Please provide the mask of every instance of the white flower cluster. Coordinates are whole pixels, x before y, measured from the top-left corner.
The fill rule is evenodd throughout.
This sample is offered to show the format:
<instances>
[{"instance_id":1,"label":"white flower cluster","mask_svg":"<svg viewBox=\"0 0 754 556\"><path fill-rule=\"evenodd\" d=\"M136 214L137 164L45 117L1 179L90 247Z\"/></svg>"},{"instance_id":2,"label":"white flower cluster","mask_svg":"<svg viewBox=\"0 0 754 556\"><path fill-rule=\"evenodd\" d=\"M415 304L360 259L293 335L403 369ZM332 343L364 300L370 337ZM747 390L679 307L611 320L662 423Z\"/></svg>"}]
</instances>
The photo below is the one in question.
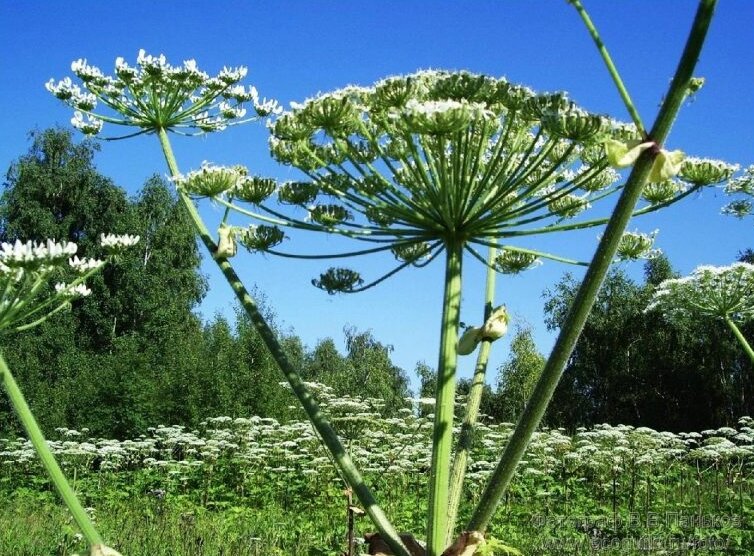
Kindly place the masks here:
<instances>
[{"instance_id":1,"label":"white flower cluster","mask_svg":"<svg viewBox=\"0 0 754 556\"><path fill-rule=\"evenodd\" d=\"M111 254L120 254L125 250L137 244L140 240L140 236L134 235L101 234L100 239L100 245Z\"/></svg>"},{"instance_id":2,"label":"white flower cluster","mask_svg":"<svg viewBox=\"0 0 754 556\"><path fill-rule=\"evenodd\" d=\"M690 157L686 157L682 163L678 174L680 178L692 184L705 186L717 184L730 179L741 167L737 164L730 164L720 160L706 158Z\"/></svg>"},{"instance_id":3,"label":"white flower cluster","mask_svg":"<svg viewBox=\"0 0 754 556\"><path fill-rule=\"evenodd\" d=\"M202 197L214 197L232 191L243 188L248 175L246 168L239 166L228 167L215 165L205 161L198 170L194 170L184 174L175 175L171 179L176 187L191 195Z\"/></svg>"},{"instance_id":4,"label":"white flower cluster","mask_svg":"<svg viewBox=\"0 0 754 556\"><path fill-rule=\"evenodd\" d=\"M406 104L402 111L392 113L393 118L402 118L408 130L413 133L425 133L431 135L443 135L466 129L472 121L477 122L494 118L494 114L488 109L485 104L447 99L433 101L429 100L423 101L411 98Z\"/></svg>"},{"instance_id":5,"label":"white flower cluster","mask_svg":"<svg viewBox=\"0 0 754 556\"><path fill-rule=\"evenodd\" d=\"M70 299L87 296L91 294L91 290L84 284L76 284L76 285L61 283L57 283L55 286L55 292L63 297Z\"/></svg>"},{"instance_id":6,"label":"white flower cluster","mask_svg":"<svg viewBox=\"0 0 754 556\"><path fill-rule=\"evenodd\" d=\"M57 83L52 78L46 83L45 88L60 100L64 100L70 105L81 110L93 110L96 106L96 96L91 93L83 92L79 86L74 84L70 78L67 77Z\"/></svg>"},{"instance_id":7,"label":"white flower cluster","mask_svg":"<svg viewBox=\"0 0 754 556\"><path fill-rule=\"evenodd\" d=\"M96 460L102 482L119 470L145 470L163 497L180 491L190 479L207 478L205 468L221 460L231 462L243 475L265 481L272 477L278 480L311 477L319 486L337 480L337 474L308 421L293 419L283 424L272 418L221 416L207 419L191 432L180 426L156 426L139 438L122 441L90 437L89 432L58 428L59 440L50 441L51 449L66 467L76 469L80 477L95 473ZM614 484L631 485L637 477L648 477L660 483L685 470L695 478L700 464L705 479L714 477L717 469L706 469L710 463L735 469L749 469L754 459L754 419L742 417L737 428L728 427L688 433L673 433L622 425L598 425L590 429L581 428L572 436L560 428L535 432L510 491L526 497L527 493L546 492L554 485L567 483L571 496L590 496ZM416 398L395 417L383 417L384 401L336 395L328 386L307 383L330 416L340 435L347 439L357 464L365 471L418 490L425 486L429 465L434 399ZM467 475L474 489L480 487L492 472L514 429L513 423L479 423ZM19 479L41 468L27 439L0 439L0 468Z\"/></svg>"},{"instance_id":8,"label":"white flower cluster","mask_svg":"<svg viewBox=\"0 0 754 556\"><path fill-rule=\"evenodd\" d=\"M101 130L104 122L100 119L90 115L89 114L85 115L81 112L77 110L74 114L70 121L73 126L74 127L86 135L97 135Z\"/></svg>"},{"instance_id":9,"label":"white flower cluster","mask_svg":"<svg viewBox=\"0 0 754 556\"><path fill-rule=\"evenodd\" d=\"M739 262L726 267L702 266L695 269L690 276L663 281L657 288L647 310L660 309L668 318L682 320L702 316L743 322L754 318L754 264Z\"/></svg>"},{"instance_id":10,"label":"white flower cluster","mask_svg":"<svg viewBox=\"0 0 754 556\"><path fill-rule=\"evenodd\" d=\"M637 230L633 231L626 231L621 238L617 249L616 256L619 261L624 261L644 259L652 259L661 255L662 251L659 249L653 249L654 242L659 230L655 230L648 234L643 233Z\"/></svg>"},{"instance_id":11,"label":"white flower cluster","mask_svg":"<svg viewBox=\"0 0 754 556\"><path fill-rule=\"evenodd\" d=\"M228 125L242 122L247 113L244 103L250 103L255 113L254 118L270 116L281 110L276 101L259 98L255 87L246 88L238 83L248 74L245 67L230 68L224 67L215 78L198 69L195 60L185 60L181 66L171 66L163 55L153 56L140 49L135 67L129 66L122 57L116 58L114 76L107 76L98 68L88 64L84 58L74 61L70 67L83 84L79 86L68 77L56 83L52 78L46 85L47 90L75 109L72 125L87 135L94 135L100 132L104 121L116 124L141 128L142 132L185 129L199 133L223 130ZM103 105L119 115L97 114L92 111L99 105Z\"/></svg>"},{"instance_id":12,"label":"white flower cluster","mask_svg":"<svg viewBox=\"0 0 754 556\"><path fill-rule=\"evenodd\" d=\"M4 283L0 300L0 330L12 328L23 329L37 325L54 313L69 306L72 299L89 295L91 291L83 281L104 265L104 261L90 258L80 258L75 255L78 249L77 244L70 242L58 242L50 239L40 242L31 241L0 244L0 278ZM139 240L136 236L102 235L102 245L111 253L116 254ZM53 293L45 295L43 287L53 275L73 271L75 276L70 283L58 282L54 285Z\"/></svg>"},{"instance_id":13,"label":"white flower cluster","mask_svg":"<svg viewBox=\"0 0 754 556\"><path fill-rule=\"evenodd\" d=\"M96 259L88 258L80 259L76 256L69 260L69 266L76 272L80 274L84 274L92 270L97 269L104 264L104 261Z\"/></svg>"},{"instance_id":14,"label":"white flower cluster","mask_svg":"<svg viewBox=\"0 0 754 556\"><path fill-rule=\"evenodd\" d=\"M0 244L0 263L7 268L13 268L36 269L42 266L55 266L66 260L77 252L77 244L70 242L57 242L49 239L44 242L35 242L31 241L23 242L19 240L12 244L4 243Z\"/></svg>"},{"instance_id":15,"label":"white flower cluster","mask_svg":"<svg viewBox=\"0 0 754 556\"><path fill-rule=\"evenodd\" d=\"M742 175L729 181L724 187L725 193L732 196L741 194L743 198L735 199L727 204L722 210L723 214L730 215L741 218L754 214L754 164L745 169Z\"/></svg>"}]
</instances>

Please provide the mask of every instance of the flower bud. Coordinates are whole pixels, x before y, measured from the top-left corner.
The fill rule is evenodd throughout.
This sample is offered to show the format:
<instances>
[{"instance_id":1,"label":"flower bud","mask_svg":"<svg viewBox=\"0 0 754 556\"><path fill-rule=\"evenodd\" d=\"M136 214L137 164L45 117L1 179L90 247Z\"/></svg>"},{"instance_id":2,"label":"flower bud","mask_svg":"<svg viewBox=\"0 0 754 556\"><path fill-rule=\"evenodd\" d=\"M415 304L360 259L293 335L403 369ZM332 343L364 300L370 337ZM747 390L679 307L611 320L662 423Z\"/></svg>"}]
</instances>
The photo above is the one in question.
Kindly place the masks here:
<instances>
[{"instance_id":1,"label":"flower bud","mask_svg":"<svg viewBox=\"0 0 754 556\"><path fill-rule=\"evenodd\" d=\"M309 212L311 220L323 226L329 227L337 225L351 218L349 211L338 205L328 204L330 205L317 205L311 208Z\"/></svg>"},{"instance_id":2,"label":"flower bud","mask_svg":"<svg viewBox=\"0 0 754 556\"><path fill-rule=\"evenodd\" d=\"M242 177L237 182L235 188L231 191L234 196L246 202L259 205L264 201L275 191L276 186L276 182L273 178L251 177Z\"/></svg>"},{"instance_id":3,"label":"flower bud","mask_svg":"<svg viewBox=\"0 0 754 556\"><path fill-rule=\"evenodd\" d=\"M657 204L669 201L677 194L681 191L681 189L678 182L671 180L666 180L661 182L650 182L645 185L642 191L642 197L651 204Z\"/></svg>"},{"instance_id":4,"label":"flower bud","mask_svg":"<svg viewBox=\"0 0 754 556\"><path fill-rule=\"evenodd\" d=\"M232 227L224 224L222 224L218 230L219 238L217 248L215 255L216 258L229 258L234 256L237 252L237 248L234 231Z\"/></svg>"},{"instance_id":5,"label":"flower bud","mask_svg":"<svg viewBox=\"0 0 754 556\"><path fill-rule=\"evenodd\" d=\"M685 157L685 154L679 150L669 152L662 149L655 159L651 169L648 181L653 182L657 182L664 181L676 176L680 170L681 164Z\"/></svg>"},{"instance_id":6,"label":"flower bud","mask_svg":"<svg viewBox=\"0 0 754 556\"><path fill-rule=\"evenodd\" d=\"M535 255L531 253L516 251L509 249L503 249L503 251L496 256L494 262L494 266L497 271L506 274L517 274L541 264L541 260Z\"/></svg>"},{"instance_id":7,"label":"flower bud","mask_svg":"<svg viewBox=\"0 0 754 556\"><path fill-rule=\"evenodd\" d=\"M607 139L605 142L605 149L609 164L615 168L625 168L633 165L643 151L653 146L655 142L643 142L639 140L632 140L625 142L614 139Z\"/></svg>"},{"instance_id":8,"label":"flower bud","mask_svg":"<svg viewBox=\"0 0 754 556\"><path fill-rule=\"evenodd\" d=\"M396 258L397 259L403 262L409 262L414 263L423 259L429 254L429 245L425 242L421 242L417 243L413 243L396 245L391 248L391 251Z\"/></svg>"},{"instance_id":9,"label":"flower bud","mask_svg":"<svg viewBox=\"0 0 754 556\"><path fill-rule=\"evenodd\" d=\"M564 218L572 218L590 207L589 203L586 199L574 194L567 194L552 200L548 204L548 208L552 213Z\"/></svg>"},{"instance_id":10,"label":"flower bud","mask_svg":"<svg viewBox=\"0 0 754 556\"><path fill-rule=\"evenodd\" d=\"M458 355L470 355L476 348L477 344L481 341L480 334L483 329L476 327L468 327L458 341L457 350Z\"/></svg>"},{"instance_id":11,"label":"flower bud","mask_svg":"<svg viewBox=\"0 0 754 556\"><path fill-rule=\"evenodd\" d=\"M359 121L359 113L348 97L340 97L328 95L311 102L303 109L301 116L310 127L322 129L332 137L346 137L358 129Z\"/></svg>"},{"instance_id":12,"label":"flower bud","mask_svg":"<svg viewBox=\"0 0 754 556\"><path fill-rule=\"evenodd\" d=\"M284 232L276 226L259 225L257 226L252 226L242 231L239 235L239 240L249 251L265 251L281 243L285 238Z\"/></svg>"},{"instance_id":13,"label":"flower bud","mask_svg":"<svg viewBox=\"0 0 754 556\"><path fill-rule=\"evenodd\" d=\"M313 202L319 192L318 188L315 184L306 182L285 182L280 188L278 192L278 198L281 203L297 205L306 205Z\"/></svg>"},{"instance_id":14,"label":"flower bud","mask_svg":"<svg viewBox=\"0 0 754 556\"><path fill-rule=\"evenodd\" d=\"M505 306L501 305L492 311L492 313L485 322L480 333L480 339L490 341L494 341L505 335L508 329L509 317Z\"/></svg>"},{"instance_id":15,"label":"flower bud","mask_svg":"<svg viewBox=\"0 0 754 556\"><path fill-rule=\"evenodd\" d=\"M644 234L637 231L633 232L625 232L621 238L616 252L618 260L624 261L628 260L649 259L655 258L661 253L659 249L652 249L657 232L656 230L650 234Z\"/></svg>"}]
</instances>

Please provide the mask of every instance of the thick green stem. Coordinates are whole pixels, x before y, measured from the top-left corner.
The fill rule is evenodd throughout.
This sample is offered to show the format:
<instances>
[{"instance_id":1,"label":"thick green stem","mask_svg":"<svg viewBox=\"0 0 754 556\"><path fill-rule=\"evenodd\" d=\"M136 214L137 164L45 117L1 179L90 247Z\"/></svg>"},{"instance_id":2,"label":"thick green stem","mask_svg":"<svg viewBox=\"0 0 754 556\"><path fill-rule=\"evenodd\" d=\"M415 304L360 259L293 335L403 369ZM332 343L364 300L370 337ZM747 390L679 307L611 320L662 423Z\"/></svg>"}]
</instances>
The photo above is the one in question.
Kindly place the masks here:
<instances>
[{"instance_id":1,"label":"thick green stem","mask_svg":"<svg viewBox=\"0 0 754 556\"><path fill-rule=\"evenodd\" d=\"M274 332L261 313L256 303L243 284L228 259L216 256L217 246L190 198L183 192L179 190L179 196L191 219L202 241L225 277L245 311L296 395L313 426L332 455L333 459L346 483L352 488L358 499L384 539L397 556L410 556L408 550L376 501L334 430L323 414L298 373L288 359ZM159 140L172 177L180 174L165 130L159 130Z\"/></svg>"},{"instance_id":2,"label":"thick green stem","mask_svg":"<svg viewBox=\"0 0 754 556\"><path fill-rule=\"evenodd\" d=\"M429 510L427 532L427 556L439 556L444 551L447 534L447 517L454 411L457 357L457 345L460 314L461 279L463 244L460 240L446 241L447 252L439 361L438 365L435 413L433 432L429 493Z\"/></svg>"},{"instance_id":3,"label":"thick green stem","mask_svg":"<svg viewBox=\"0 0 754 556\"><path fill-rule=\"evenodd\" d=\"M84 536L91 547L104 544L103 541L64 475L49 447L25 399L4 359L0 353L0 373L11 403L46 471Z\"/></svg>"},{"instance_id":4,"label":"thick green stem","mask_svg":"<svg viewBox=\"0 0 754 556\"><path fill-rule=\"evenodd\" d=\"M630 175L583 281L573 301L547 363L527 405L467 527L468 530L485 531L535 430L540 422L567 362L573 350L616 252L619 242L649 174L657 151L647 150L638 160ZM713 14L716 0L701 0L687 43L672 82L649 137L660 145L664 142L684 98Z\"/></svg>"},{"instance_id":5,"label":"thick green stem","mask_svg":"<svg viewBox=\"0 0 754 556\"><path fill-rule=\"evenodd\" d=\"M480 347L468 399L466 411L460 432L451 472L448 516L448 520L446 544L450 544L454 536L458 512L468 461L468 457L472 447L473 435L477 421L484 388L488 360L491 347L491 340L482 340ZM497 271L492 267L498 250L493 247L489 248L483 323L492 315L493 307Z\"/></svg>"},{"instance_id":6,"label":"thick green stem","mask_svg":"<svg viewBox=\"0 0 754 556\"><path fill-rule=\"evenodd\" d=\"M733 332L736 337L741 344L744 349L751 360L754 365L754 350L743 335L739 328L735 323L730 317L726 315L725 321Z\"/></svg>"}]
</instances>

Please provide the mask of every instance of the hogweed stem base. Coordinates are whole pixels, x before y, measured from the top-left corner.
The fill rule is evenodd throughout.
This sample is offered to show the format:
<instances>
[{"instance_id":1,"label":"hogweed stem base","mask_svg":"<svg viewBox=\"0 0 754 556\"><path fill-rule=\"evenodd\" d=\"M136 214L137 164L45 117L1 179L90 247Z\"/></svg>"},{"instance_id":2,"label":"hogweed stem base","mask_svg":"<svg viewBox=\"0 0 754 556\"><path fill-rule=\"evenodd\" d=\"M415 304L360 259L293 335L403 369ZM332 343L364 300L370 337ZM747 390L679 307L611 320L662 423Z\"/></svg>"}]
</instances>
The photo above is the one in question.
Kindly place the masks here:
<instances>
[{"instance_id":1,"label":"hogweed stem base","mask_svg":"<svg viewBox=\"0 0 754 556\"><path fill-rule=\"evenodd\" d=\"M430 473L429 498L429 510L427 532L427 556L439 556L444 550L448 533L448 504L455 394L458 330L460 317L461 278L463 246L461 241L446 243L447 251L440 350L438 366L435 413L432 442L432 455Z\"/></svg>"},{"instance_id":2,"label":"hogweed stem base","mask_svg":"<svg viewBox=\"0 0 754 556\"><path fill-rule=\"evenodd\" d=\"M468 461L468 457L472 447L474 431L478 417L481 400L483 394L488 360L491 348L491 341L483 340L480 345L469 395L465 416L462 424L452 465L448 509L448 516L446 544L450 544L453 540ZM493 310L494 296L497 271L492 267L498 250L493 247L489 248L485 296L485 304L482 322L486 322L491 315Z\"/></svg>"}]
</instances>

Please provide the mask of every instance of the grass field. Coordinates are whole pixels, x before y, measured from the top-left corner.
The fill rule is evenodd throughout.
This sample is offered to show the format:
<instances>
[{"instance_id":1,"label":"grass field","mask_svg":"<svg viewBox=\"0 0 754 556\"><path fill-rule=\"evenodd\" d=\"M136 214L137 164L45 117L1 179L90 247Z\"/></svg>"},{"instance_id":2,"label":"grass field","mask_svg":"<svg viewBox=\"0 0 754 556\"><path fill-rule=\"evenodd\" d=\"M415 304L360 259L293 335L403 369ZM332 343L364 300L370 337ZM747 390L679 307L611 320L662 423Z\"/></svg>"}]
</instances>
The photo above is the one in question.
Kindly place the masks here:
<instances>
[{"instance_id":1,"label":"grass field","mask_svg":"<svg viewBox=\"0 0 754 556\"><path fill-rule=\"evenodd\" d=\"M346 551L347 503L343 485L306 421L281 424L272 419L219 417L207 420L198 431L160 425L138 439L121 441L89 438L86 431L58 430L52 447L108 543L126 555L330 555ZM737 427L676 434L626 426L603 425L570 435L561 430L543 430L536 435L491 528L490 534L527 554L754 554L754 419L743 417ZM400 530L421 534L425 525L430 415L422 415L422 406L403 412L402 417L382 418L378 402L328 397L324 391L325 404L386 511ZM0 554L37 556L85 553L86 548L24 439L0 439L0 496ZM511 430L512 424L480 424L461 517L467 517ZM365 517L356 520L356 536L374 529Z\"/></svg>"}]
</instances>

